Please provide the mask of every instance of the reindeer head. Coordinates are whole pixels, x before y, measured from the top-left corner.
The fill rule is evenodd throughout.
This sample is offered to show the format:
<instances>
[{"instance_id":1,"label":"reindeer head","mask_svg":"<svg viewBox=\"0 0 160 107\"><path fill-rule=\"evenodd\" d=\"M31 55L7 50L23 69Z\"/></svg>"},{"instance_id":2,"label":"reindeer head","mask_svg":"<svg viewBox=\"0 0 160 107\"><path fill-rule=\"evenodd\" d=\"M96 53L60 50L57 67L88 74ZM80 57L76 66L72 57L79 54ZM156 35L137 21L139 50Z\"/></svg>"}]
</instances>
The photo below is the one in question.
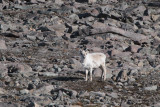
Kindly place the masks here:
<instances>
[{"instance_id":1,"label":"reindeer head","mask_svg":"<svg viewBox=\"0 0 160 107\"><path fill-rule=\"evenodd\" d=\"M80 62L82 62L83 63L86 57L86 56L89 52L84 50L80 50Z\"/></svg>"},{"instance_id":2,"label":"reindeer head","mask_svg":"<svg viewBox=\"0 0 160 107\"><path fill-rule=\"evenodd\" d=\"M84 59L85 57L89 52L84 50L80 50L80 54Z\"/></svg>"}]
</instances>

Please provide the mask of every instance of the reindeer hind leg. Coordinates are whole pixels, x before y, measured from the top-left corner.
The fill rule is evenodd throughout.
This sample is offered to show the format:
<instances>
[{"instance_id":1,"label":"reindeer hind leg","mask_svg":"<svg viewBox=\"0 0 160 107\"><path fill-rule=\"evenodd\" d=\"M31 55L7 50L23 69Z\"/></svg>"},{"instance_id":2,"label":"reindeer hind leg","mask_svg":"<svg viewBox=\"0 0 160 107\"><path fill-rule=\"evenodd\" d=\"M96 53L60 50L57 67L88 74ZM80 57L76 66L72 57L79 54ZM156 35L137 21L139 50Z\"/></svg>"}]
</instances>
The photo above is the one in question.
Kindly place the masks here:
<instances>
[{"instance_id":1,"label":"reindeer hind leg","mask_svg":"<svg viewBox=\"0 0 160 107\"><path fill-rule=\"evenodd\" d=\"M93 68L90 68L90 81L92 81L92 74Z\"/></svg>"},{"instance_id":2,"label":"reindeer hind leg","mask_svg":"<svg viewBox=\"0 0 160 107\"><path fill-rule=\"evenodd\" d=\"M88 79L88 70L86 68L86 74L85 81L89 80Z\"/></svg>"},{"instance_id":3,"label":"reindeer hind leg","mask_svg":"<svg viewBox=\"0 0 160 107\"><path fill-rule=\"evenodd\" d=\"M104 77L104 71L102 66L100 66L101 71L102 71L101 78L103 81Z\"/></svg>"},{"instance_id":4,"label":"reindeer hind leg","mask_svg":"<svg viewBox=\"0 0 160 107\"><path fill-rule=\"evenodd\" d=\"M102 65L103 73L103 79L105 82L106 78L106 65L104 64Z\"/></svg>"}]
</instances>

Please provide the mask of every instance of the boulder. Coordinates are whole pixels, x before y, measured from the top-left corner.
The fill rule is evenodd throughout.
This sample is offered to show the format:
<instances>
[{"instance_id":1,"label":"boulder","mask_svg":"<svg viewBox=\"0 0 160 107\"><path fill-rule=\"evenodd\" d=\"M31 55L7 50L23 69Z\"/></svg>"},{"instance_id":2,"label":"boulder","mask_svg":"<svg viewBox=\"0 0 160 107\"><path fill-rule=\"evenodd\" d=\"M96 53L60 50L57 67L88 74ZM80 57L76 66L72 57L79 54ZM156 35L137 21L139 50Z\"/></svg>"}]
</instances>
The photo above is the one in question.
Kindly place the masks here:
<instances>
[{"instance_id":1,"label":"boulder","mask_svg":"<svg viewBox=\"0 0 160 107\"><path fill-rule=\"evenodd\" d=\"M73 58L70 59L71 67L74 69L81 69L83 67L81 63L77 60Z\"/></svg>"}]
</instances>

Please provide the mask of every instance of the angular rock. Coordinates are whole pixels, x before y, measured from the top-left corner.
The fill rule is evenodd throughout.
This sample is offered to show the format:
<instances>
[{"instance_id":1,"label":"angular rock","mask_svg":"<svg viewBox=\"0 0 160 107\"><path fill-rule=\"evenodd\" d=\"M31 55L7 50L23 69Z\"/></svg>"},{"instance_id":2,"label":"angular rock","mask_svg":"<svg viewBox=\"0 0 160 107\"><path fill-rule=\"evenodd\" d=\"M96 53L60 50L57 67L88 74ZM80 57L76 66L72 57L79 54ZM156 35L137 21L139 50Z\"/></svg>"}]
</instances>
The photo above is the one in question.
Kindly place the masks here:
<instances>
[{"instance_id":1,"label":"angular rock","mask_svg":"<svg viewBox=\"0 0 160 107\"><path fill-rule=\"evenodd\" d=\"M133 45L129 46L126 50L127 51L134 52L132 53L137 53L138 51L141 47L138 45Z\"/></svg>"},{"instance_id":2,"label":"angular rock","mask_svg":"<svg viewBox=\"0 0 160 107\"><path fill-rule=\"evenodd\" d=\"M45 3L47 1L45 0L36 0L41 3Z\"/></svg>"},{"instance_id":3,"label":"angular rock","mask_svg":"<svg viewBox=\"0 0 160 107\"><path fill-rule=\"evenodd\" d=\"M44 86L40 88L35 90L34 93L35 95L46 94L50 94L51 90L55 89L54 88L53 85L48 85Z\"/></svg>"},{"instance_id":4,"label":"angular rock","mask_svg":"<svg viewBox=\"0 0 160 107\"><path fill-rule=\"evenodd\" d=\"M65 3L61 0L55 0L55 4L62 6L61 5Z\"/></svg>"},{"instance_id":5,"label":"angular rock","mask_svg":"<svg viewBox=\"0 0 160 107\"><path fill-rule=\"evenodd\" d=\"M1 78L6 76L8 72L8 69L6 65L2 63L0 63L0 70L1 68L0 72L0 76Z\"/></svg>"},{"instance_id":6,"label":"angular rock","mask_svg":"<svg viewBox=\"0 0 160 107\"><path fill-rule=\"evenodd\" d=\"M78 94L77 91L73 90L69 90L71 94L72 99L73 98L76 98Z\"/></svg>"},{"instance_id":7,"label":"angular rock","mask_svg":"<svg viewBox=\"0 0 160 107\"><path fill-rule=\"evenodd\" d=\"M92 24L92 27L97 28L105 28L107 26L103 23L99 22L95 21L97 22L94 22L93 26Z\"/></svg>"},{"instance_id":8,"label":"angular rock","mask_svg":"<svg viewBox=\"0 0 160 107\"><path fill-rule=\"evenodd\" d=\"M24 5L14 5L15 10L16 9L20 9L25 10L32 8L31 7Z\"/></svg>"},{"instance_id":9,"label":"angular rock","mask_svg":"<svg viewBox=\"0 0 160 107\"><path fill-rule=\"evenodd\" d=\"M87 45L87 49L92 49L93 52L102 52L102 49L100 47L96 47L90 46ZM108 58L108 55L107 56Z\"/></svg>"},{"instance_id":10,"label":"angular rock","mask_svg":"<svg viewBox=\"0 0 160 107\"><path fill-rule=\"evenodd\" d=\"M89 96L89 93L86 91L82 91L79 93L79 97L85 97Z\"/></svg>"},{"instance_id":11,"label":"angular rock","mask_svg":"<svg viewBox=\"0 0 160 107\"><path fill-rule=\"evenodd\" d=\"M143 16L143 14L146 9L146 7L144 6L138 6L137 8L133 9L133 12L136 14L142 14Z\"/></svg>"},{"instance_id":12,"label":"angular rock","mask_svg":"<svg viewBox=\"0 0 160 107\"><path fill-rule=\"evenodd\" d=\"M108 85L104 87L106 90L112 91L113 89L113 87L109 85Z\"/></svg>"},{"instance_id":13,"label":"angular rock","mask_svg":"<svg viewBox=\"0 0 160 107\"><path fill-rule=\"evenodd\" d=\"M69 18L72 23L80 21L79 20L79 16L77 14L73 14L69 16Z\"/></svg>"},{"instance_id":14,"label":"angular rock","mask_svg":"<svg viewBox=\"0 0 160 107\"><path fill-rule=\"evenodd\" d=\"M128 103L123 101L121 104L122 107L130 107L130 105L128 104L126 104Z\"/></svg>"},{"instance_id":15,"label":"angular rock","mask_svg":"<svg viewBox=\"0 0 160 107\"><path fill-rule=\"evenodd\" d=\"M72 25L68 23L65 24L68 30L68 33L74 32L78 30L78 25Z\"/></svg>"},{"instance_id":16,"label":"angular rock","mask_svg":"<svg viewBox=\"0 0 160 107\"><path fill-rule=\"evenodd\" d=\"M128 80L128 77L127 73L128 75L128 70L124 69L122 70L117 70L113 71L113 76L114 74L113 78L114 77L113 79L116 81L120 81L123 82Z\"/></svg>"},{"instance_id":17,"label":"angular rock","mask_svg":"<svg viewBox=\"0 0 160 107\"><path fill-rule=\"evenodd\" d=\"M94 70L93 75L96 77L101 77L102 73L102 70L99 68L98 68ZM106 78L109 79L113 76L112 73L112 71L107 69L106 68L107 73L106 74Z\"/></svg>"},{"instance_id":18,"label":"angular rock","mask_svg":"<svg viewBox=\"0 0 160 107\"><path fill-rule=\"evenodd\" d=\"M3 95L7 94L7 91L5 89L1 88L0 89L0 94Z\"/></svg>"},{"instance_id":19,"label":"angular rock","mask_svg":"<svg viewBox=\"0 0 160 107\"><path fill-rule=\"evenodd\" d=\"M50 31L50 29L49 28L45 26L42 26L36 30L40 30L41 32Z\"/></svg>"},{"instance_id":20,"label":"angular rock","mask_svg":"<svg viewBox=\"0 0 160 107\"><path fill-rule=\"evenodd\" d=\"M119 50L115 49L114 48L111 52L110 56L113 57L125 57L130 56L131 52L123 52Z\"/></svg>"},{"instance_id":21,"label":"angular rock","mask_svg":"<svg viewBox=\"0 0 160 107\"><path fill-rule=\"evenodd\" d=\"M145 53L149 54L153 54L153 55L157 54L157 52L154 48L146 47L142 47L144 48L140 48L138 52L138 53L145 54Z\"/></svg>"},{"instance_id":22,"label":"angular rock","mask_svg":"<svg viewBox=\"0 0 160 107\"><path fill-rule=\"evenodd\" d=\"M30 40L34 40L32 41L36 40L36 36L33 36L27 35L27 38Z\"/></svg>"},{"instance_id":23,"label":"angular rock","mask_svg":"<svg viewBox=\"0 0 160 107\"><path fill-rule=\"evenodd\" d=\"M156 102L158 103L154 104L154 107L159 107L160 106L160 102Z\"/></svg>"},{"instance_id":24,"label":"angular rock","mask_svg":"<svg viewBox=\"0 0 160 107\"><path fill-rule=\"evenodd\" d=\"M114 8L114 6L110 5L105 5L107 6L102 6L100 7L103 14L107 14L108 12Z\"/></svg>"},{"instance_id":25,"label":"angular rock","mask_svg":"<svg viewBox=\"0 0 160 107\"><path fill-rule=\"evenodd\" d=\"M160 53L160 44L156 49L158 53L159 55Z\"/></svg>"},{"instance_id":26,"label":"angular rock","mask_svg":"<svg viewBox=\"0 0 160 107\"><path fill-rule=\"evenodd\" d=\"M58 74L53 72L40 72L39 74L40 76L49 77L54 77L58 76Z\"/></svg>"},{"instance_id":27,"label":"angular rock","mask_svg":"<svg viewBox=\"0 0 160 107\"><path fill-rule=\"evenodd\" d=\"M120 15L117 11L111 11L110 14L111 18L120 20L122 16L121 17L121 13Z\"/></svg>"},{"instance_id":28,"label":"angular rock","mask_svg":"<svg viewBox=\"0 0 160 107\"><path fill-rule=\"evenodd\" d=\"M88 0L88 3L93 4L91 3L96 3L98 1L96 0Z\"/></svg>"},{"instance_id":29,"label":"angular rock","mask_svg":"<svg viewBox=\"0 0 160 107\"><path fill-rule=\"evenodd\" d=\"M99 11L97 9L93 9L92 11L91 9L91 15L94 16L98 16L99 15Z\"/></svg>"},{"instance_id":30,"label":"angular rock","mask_svg":"<svg viewBox=\"0 0 160 107\"><path fill-rule=\"evenodd\" d=\"M70 61L72 65L72 68L75 69L81 69L83 67L81 63L77 60L73 58L70 60Z\"/></svg>"},{"instance_id":31,"label":"angular rock","mask_svg":"<svg viewBox=\"0 0 160 107\"><path fill-rule=\"evenodd\" d=\"M118 94L114 92L110 93L107 93L107 95L113 97L114 98L118 98Z\"/></svg>"},{"instance_id":32,"label":"angular rock","mask_svg":"<svg viewBox=\"0 0 160 107\"><path fill-rule=\"evenodd\" d=\"M100 97L104 97L106 94L102 92L95 92L91 91L90 94L91 95L99 96Z\"/></svg>"},{"instance_id":33,"label":"angular rock","mask_svg":"<svg viewBox=\"0 0 160 107\"><path fill-rule=\"evenodd\" d=\"M60 72L61 70L61 68L56 64L55 63L54 68L56 72ZM54 73L53 75L55 75Z\"/></svg>"},{"instance_id":34,"label":"angular rock","mask_svg":"<svg viewBox=\"0 0 160 107\"><path fill-rule=\"evenodd\" d=\"M98 68L94 70L93 75L96 77L101 77L102 73L102 70L99 68Z\"/></svg>"},{"instance_id":35,"label":"angular rock","mask_svg":"<svg viewBox=\"0 0 160 107\"><path fill-rule=\"evenodd\" d=\"M36 0L31 0L29 1L28 2L35 4L33 3L38 3L38 1Z\"/></svg>"},{"instance_id":36,"label":"angular rock","mask_svg":"<svg viewBox=\"0 0 160 107\"><path fill-rule=\"evenodd\" d=\"M152 2L148 3L148 6L156 7L160 7L160 3L155 1L156 2Z\"/></svg>"},{"instance_id":37,"label":"angular rock","mask_svg":"<svg viewBox=\"0 0 160 107\"><path fill-rule=\"evenodd\" d=\"M78 94L77 91L69 89L63 88L59 88L61 89L53 89L51 92L51 94L54 94L55 92L59 92L58 99L59 97L62 101L63 99L62 98L65 92L66 94L66 95L70 96L72 98L76 98ZM63 92L64 92L64 93L63 94Z\"/></svg>"},{"instance_id":38,"label":"angular rock","mask_svg":"<svg viewBox=\"0 0 160 107\"><path fill-rule=\"evenodd\" d=\"M95 22L93 25L93 29L90 30L90 34L92 35L104 33L112 33L119 34L119 36L123 36L127 38L129 38L134 41L137 41L141 43L142 41L146 41L148 37L146 37L146 36L141 34L128 31L126 31L120 28L109 26L108 26L104 24L99 22Z\"/></svg>"},{"instance_id":39,"label":"angular rock","mask_svg":"<svg viewBox=\"0 0 160 107\"><path fill-rule=\"evenodd\" d=\"M17 107L21 105L18 104L14 104L2 102L0 102L0 107Z\"/></svg>"},{"instance_id":40,"label":"angular rock","mask_svg":"<svg viewBox=\"0 0 160 107\"><path fill-rule=\"evenodd\" d=\"M107 79L111 79L113 77L112 70L108 69L107 70L106 77Z\"/></svg>"},{"instance_id":41,"label":"angular rock","mask_svg":"<svg viewBox=\"0 0 160 107\"><path fill-rule=\"evenodd\" d=\"M142 60L138 62L138 67L143 67L144 65L143 61Z\"/></svg>"},{"instance_id":42,"label":"angular rock","mask_svg":"<svg viewBox=\"0 0 160 107\"><path fill-rule=\"evenodd\" d=\"M29 93L29 90L25 89L21 90L20 89L20 93L24 95Z\"/></svg>"},{"instance_id":43,"label":"angular rock","mask_svg":"<svg viewBox=\"0 0 160 107\"><path fill-rule=\"evenodd\" d=\"M43 70L42 66L36 66L32 69L35 71L39 72Z\"/></svg>"},{"instance_id":44,"label":"angular rock","mask_svg":"<svg viewBox=\"0 0 160 107\"><path fill-rule=\"evenodd\" d=\"M109 56L113 56L112 57L116 55L120 56L118 55L122 54L122 52L118 50L115 50L115 49L111 51L111 55Z\"/></svg>"},{"instance_id":45,"label":"angular rock","mask_svg":"<svg viewBox=\"0 0 160 107\"><path fill-rule=\"evenodd\" d=\"M160 15L152 15L151 18L154 22L158 20L156 19L159 19Z\"/></svg>"},{"instance_id":46,"label":"angular rock","mask_svg":"<svg viewBox=\"0 0 160 107\"><path fill-rule=\"evenodd\" d=\"M157 89L157 85L152 85L154 86L149 86L144 88L145 90L150 91L156 91Z\"/></svg>"},{"instance_id":47,"label":"angular rock","mask_svg":"<svg viewBox=\"0 0 160 107\"><path fill-rule=\"evenodd\" d=\"M4 40L0 40L0 49L5 49L3 50L7 49L7 48L6 44Z\"/></svg>"},{"instance_id":48,"label":"angular rock","mask_svg":"<svg viewBox=\"0 0 160 107\"><path fill-rule=\"evenodd\" d=\"M91 101L87 99L83 99L83 101L85 104L89 104L90 102Z\"/></svg>"},{"instance_id":49,"label":"angular rock","mask_svg":"<svg viewBox=\"0 0 160 107\"><path fill-rule=\"evenodd\" d=\"M88 27L84 25L83 25L79 27L78 32L80 36L88 36L90 31L89 27Z\"/></svg>"},{"instance_id":50,"label":"angular rock","mask_svg":"<svg viewBox=\"0 0 160 107\"><path fill-rule=\"evenodd\" d=\"M32 102L27 106L30 107L39 107L41 106L36 103L36 102Z\"/></svg>"},{"instance_id":51,"label":"angular rock","mask_svg":"<svg viewBox=\"0 0 160 107\"><path fill-rule=\"evenodd\" d=\"M23 75L28 77L29 76L33 74L35 72L33 72L31 67L26 64L14 63L8 63L6 64L8 68L8 73L13 74L11 73L15 74L13 73L18 73L23 74Z\"/></svg>"},{"instance_id":52,"label":"angular rock","mask_svg":"<svg viewBox=\"0 0 160 107\"><path fill-rule=\"evenodd\" d=\"M0 30L2 30L4 32L8 30L9 29L9 25L5 24L0 24Z\"/></svg>"}]
</instances>

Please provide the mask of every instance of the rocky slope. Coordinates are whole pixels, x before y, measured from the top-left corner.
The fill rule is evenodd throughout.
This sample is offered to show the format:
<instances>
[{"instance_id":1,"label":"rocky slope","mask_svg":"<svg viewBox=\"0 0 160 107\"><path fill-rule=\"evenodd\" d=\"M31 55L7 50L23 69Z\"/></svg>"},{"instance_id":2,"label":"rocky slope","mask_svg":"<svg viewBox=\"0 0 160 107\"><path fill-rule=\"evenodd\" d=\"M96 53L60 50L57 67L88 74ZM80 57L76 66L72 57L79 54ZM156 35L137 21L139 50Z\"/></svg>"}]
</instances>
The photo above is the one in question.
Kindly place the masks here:
<instances>
[{"instance_id":1,"label":"rocky slope","mask_svg":"<svg viewBox=\"0 0 160 107\"><path fill-rule=\"evenodd\" d=\"M152 106L156 107L160 106L160 87L159 89L160 81L160 31L160 2L155 0L9 0L0 0L0 82L0 106L5 107L56 107L71 106L75 107L79 106L92 107L108 107L112 106L116 107L143 106ZM91 52L102 52L106 54L107 58L107 80L104 82L100 80L101 70L95 68L93 82L84 82L85 73L80 61L79 49L87 49Z\"/></svg>"}]
</instances>

